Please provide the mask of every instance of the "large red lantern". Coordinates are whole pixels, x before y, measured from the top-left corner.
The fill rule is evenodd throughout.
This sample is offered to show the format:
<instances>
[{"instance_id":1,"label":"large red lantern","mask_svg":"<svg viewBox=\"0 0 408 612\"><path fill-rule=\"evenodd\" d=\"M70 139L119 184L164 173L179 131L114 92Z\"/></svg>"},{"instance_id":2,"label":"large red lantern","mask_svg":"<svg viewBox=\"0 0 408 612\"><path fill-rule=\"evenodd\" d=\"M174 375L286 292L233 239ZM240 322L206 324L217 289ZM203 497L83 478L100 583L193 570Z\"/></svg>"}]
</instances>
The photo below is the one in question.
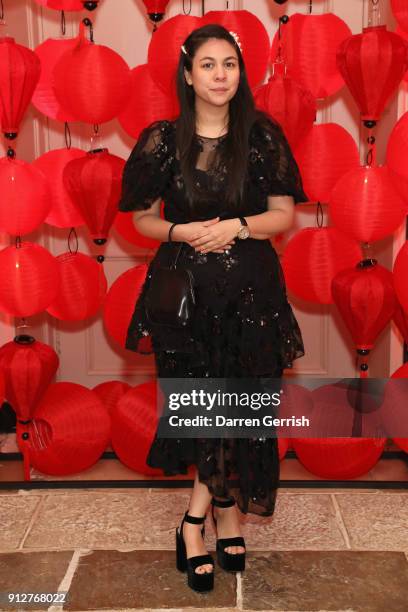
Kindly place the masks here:
<instances>
[{"instance_id":1,"label":"large red lantern","mask_svg":"<svg viewBox=\"0 0 408 612\"><path fill-rule=\"evenodd\" d=\"M133 219L133 215L130 215L126 212L119 211L115 218L113 226L114 228L121 237L140 248L147 249L155 249L159 247L161 243L161 241L145 236L137 230ZM163 205L161 208L161 218L164 218L163 211Z\"/></svg>"},{"instance_id":2,"label":"large red lantern","mask_svg":"<svg viewBox=\"0 0 408 612\"><path fill-rule=\"evenodd\" d=\"M63 109L73 115L77 120L92 124L97 124L109 121L118 115L126 104L131 86L131 80L130 69L121 56L111 49L103 45L88 44L85 34L84 25L81 21L77 45L72 49L63 54L53 69L54 88L56 96Z\"/></svg>"},{"instance_id":3,"label":"large red lantern","mask_svg":"<svg viewBox=\"0 0 408 612\"><path fill-rule=\"evenodd\" d=\"M391 132L387 145L387 150L386 154L387 164L392 174L396 187L404 201L408 206L408 167L407 158L403 153L407 150L408 142L408 112L405 112L396 123Z\"/></svg>"},{"instance_id":4,"label":"large red lantern","mask_svg":"<svg viewBox=\"0 0 408 612\"><path fill-rule=\"evenodd\" d=\"M69 228L84 225L84 220L73 200L71 196L68 192L63 181L63 172L67 163L75 159L82 158L86 153L85 151L72 147L68 149L67 148L51 150L42 155L33 162L33 166L37 168L46 176L53 177L49 182L51 208L45 220L50 225L61 228Z\"/></svg>"},{"instance_id":5,"label":"large red lantern","mask_svg":"<svg viewBox=\"0 0 408 612\"><path fill-rule=\"evenodd\" d=\"M348 87L360 110L362 120L375 123L380 117L386 105L399 84L408 66L408 44L396 33L387 31L385 24L363 28L363 33L349 36L339 47L337 53L337 65Z\"/></svg>"},{"instance_id":6,"label":"large red lantern","mask_svg":"<svg viewBox=\"0 0 408 612\"><path fill-rule=\"evenodd\" d=\"M69 382L60 382L50 385L35 411L33 421L29 426L29 455L33 467L45 474L55 475L59 476L77 473L89 468L99 460L110 440L110 420L107 410L96 393L81 385Z\"/></svg>"},{"instance_id":7,"label":"large red lantern","mask_svg":"<svg viewBox=\"0 0 408 612\"><path fill-rule=\"evenodd\" d=\"M406 0L391 0L391 8L396 20L401 28L408 34L408 6Z\"/></svg>"},{"instance_id":8,"label":"large red lantern","mask_svg":"<svg viewBox=\"0 0 408 612\"><path fill-rule=\"evenodd\" d=\"M136 303L145 281L148 267L147 264L141 264L127 271L119 276L111 285L105 299L103 307L103 320L104 326L109 336L123 348L125 347L125 343L127 332ZM141 352L152 353L151 337L147 334L142 341L140 346Z\"/></svg>"},{"instance_id":9,"label":"large red lantern","mask_svg":"<svg viewBox=\"0 0 408 612\"><path fill-rule=\"evenodd\" d=\"M143 0L144 6L145 4L147 15L148 13L149 19L153 22L158 22L162 20L166 10L169 0Z\"/></svg>"},{"instance_id":10,"label":"large red lantern","mask_svg":"<svg viewBox=\"0 0 408 612\"><path fill-rule=\"evenodd\" d=\"M408 344L408 312L405 312L397 300L396 308L394 314L393 319L403 338L406 344Z\"/></svg>"},{"instance_id":11,"label":"large red lantern","mask_svg":"<svg viewBox=\"0 0 408 612\"><path fill-rule=\"evenodd\" d=\"M298 232L289 240L283 253L282 264L288 289L301 298L312 302L328 304L333 302L331 287L332 280L341 270L352 267L361 260L361 252L358 243L333 227L323 227L321 228L305 228Z\"/></svg>"},{"instance_id":12,"label":"large red lantern","mask_svg":"<svg viewBox=\"0 0 408 612\"><path fill-rule=\"evenodd\" d=\"M39 227L45 220L50 210L52 204L49 184L43 173L33 165L24 161L5 157L0 160L0 229L14 235L22 235L30 233Z\"/></svg>"},{"instance_id":13,"label":"large red lantern","mask_svg":"<svg viewBox=\"0 0 408 612\"><path fill-rule=\"evenodd\" d=\"M288 22L281 30L282 56L288 67L289 75L307 89L318 99L332 95L341 89L345 84L336 64L336 52L339 45L342 41L351 35L351 30L344 21L332 13L304 15L297 13L291 16ZM278 31L273 40L270 57L271 63L276 60L278 50L279 38Z\"/></svg>"},{"instance_id":14,"label":"large red lantern","mask_svg":"<svg viewBox=\"0 0 408 612\"><path fill-rule=\"evenodd\" d=\"M136 386L122 396L113 409L111 414L112 422L112 446L121 462L140 474L149 475L162 474L162 469L152 468L146 464L146 458L153 440L158 425L157 404L157 382L153 380Z\"/></svg>"},{"instance_id":15,"label":"large red lantern","mask_svg":"<svg viewBox=\"0 0 408 612\"><path fill-rule=\"evenodd\" d=\"M129 384L122 381L116 380L111 380L97 385L92 389L98 396L104 404L110 416L115 406L121 397L128 391L132 388Z\"/></svg>"},{"instance_id":16,"label":"large red lantern","mask_svg":"<svg viewBox=\"0 0 408 612\"><path fill-rule=\"evenodd\" d=\"M19 126L29 104L40 75L40 61L33 51L16 43L13 37L0 37L0 119L1 129L7 138L12 139L16 137L19 130Z\"/></svg>"},{"instance_id":17,"label":"large red lantern","mask_svg":"<svg viewBox=\"0 0 408 612\"><path fill-rule=\"evenodd\" d=\"M179 113L179 109L178 100L171 96L163 93L152 78L147 63L135 68L131 71L132 75L132 88L129 97L129 102L118 117L118 119L124 130L131 136L136 139L139 137L141 131L153 122L162 119L171 119L176 118Z\"/></svg>"},{"instance_id":18,"label":"large red lantern","mask_svg":"<svg viewBox=\"0 0 408 612\"><path fill-rule=\"evenodd\" d=\"M398 253L394 263L393 270L394 286L400 304L406 313L408 314L408 285L407 281L408 275L408 242L405 242Z\"/></svg>"},{"instance_id":19,"label":"large red lantern","mask_svg":"<svg viewBox=\"0 0 408 612\"><path fill-rule=\"evenodd\" d=\"M203 24L209 24L216 23L233 32L238 35L242 50L242 54L250 87L254 87L263 82L267 69L270 46L270 42L268 33L262 22L252 13L246 10L229 10L225 11L208 11L202 18Z\"/></svg>"},{"instance_id":20,"label":"large red lantern","mask_svg":"<svg viewBox=\"0 0 408 612\"><path fill-rule=\"evenodd\" d=\"M370 242L384 238L395 231L403 221L407 213L407 208L397 192L387 166L364 166L352 170L341 177L332 191L329 200L329 210L330 218L337 228L359 241Z\"/></svg>"},{"instance_id":21,"label":"large red lantern","mask_svg":"<svg viewBox=\"0 0 408 612\"><path fill-rule=\"evenodd\" d=\"M80 11L86 9L92 11L97 8L98 4L101 0L36 0L37 3L41 5L54 10L69 11Z\"/></svg>"},{"instance_id":22,"label":"large red lantern","mask_svg":"<svg viewBox=\"0 0 408 612\"><path fill-rule=\"evenodd\" d=\"M151 39L148 50L148 68L153 79L161 90L167 95L173 98L177 98L176 81L176 72L180 57L181 50L181 46L190 33L202 24L201 18L185 15L178 15L167 20L156 30Z\"/></svg>"},{"instance_id":23,"label":"large red lantern","mask_svg":"<svg viewBox=\"0 0 408 612\"><path fill-rule=\"evenodd\" d=\"M60 255L56 258L60 268L60 287L57 297L46 309L49 314L61 320L77 321L84 320L96 314L104 300L107 289L107 282L102 265L93 258L79 252L74 253L68 252Z\"/></svg>"},{"instance_id":24,"label":"large red lantern","mask_svg":"<svg viewBox=\"0 0 408 612\"><path fill-rule=\"evenodd\" d=\"M60 280L58 264L54 256L42 246L29 242L22 242L17 246L9 246L0 251L0 268L2 272L2 282L0 286L0 311L18 317L27 317L43 311L55 298L58 292Z\"/></svg>"},{"instance_id":25,"label":"large red lantern","mask_svg":"<svg viewBox=\"0 0 408 612\"><path fill-rule=\"evenodd\" d=\"M121 187L122 175L125 162L122 158L109 153L107 148L90 151L83 157L70 161L65 167L63 174L63 180L66 187L87 225L91 236L96 244L103 244L107 238L114 219L118 210L118 204L121 194Z\"/></svg>"},{"instance_id":26,"label":"large red lantern","mask_svg":"<svg viewBox=\"0 0 408 612\"><path fill-rule=\"evenodd\" d=\"M333 123L315 125L307 132L295 151L297 161L301 170L304 188L311 201L328 202L332 190L340 178L346 173L360 166L360 158L358 148L354 139L342 126Z\"/></svg>"},{"instance_id":27,"label":"large red lantern","mask_svg":"<svg viewBox=\"0 0 408 612\"><path fill-rule=\"evenodd\" d=\"M357 349L369 350L373 348L376 339L392 318L396 307L396 297L393 285L392 273L374 260L367 259L360 262L357 266L342 271L335 276L332 282L332 296L351 335Z\"/></svg>"},{"instance_id":28,"label":"large red lantern","mask_svg":"<svg viewBox=\"0 0 408 612\"><path fill-rule=\"evenodd\" d=\"M263 85L256 90L254 94L256 106L270 114L281 126L292 148L302 141L305 135L312 126L316 118L317 107L315 99L309 91L305 89L286 74L286 66L283 64L275 63L273 66L273 74L269 79L267 84Z\"/></svg>"},{"instance_id":29,"label":"large red lantern","mask_svg":"<svg viewBox=\"0 0 408 612\"><path fill-rule=\"evenodd\" d=\"M388 436L402 449L408 453L408 430L407 407L406 399L408 395L408 362L406 362L392 374L391 378L387 382L385 386L384 399L381 409L381 413L383 426Z\"/></svg>"},{"instance_id":30,"label":"large red lantern","mask_svg":"<svg viewBox=\"0 0 408 612\"><path fill-rule=\"evenodd\" d=\"M53 72L55 66L61 58L67 51L71 51L78 45L78 38L62 39L57 39L49 38L35 48L34 52L39 57L41 64L41 75L33 94L32 101L33 105L42 113L48 117L64 122L72 122L76 121L76 117L61 105L55 94ZM86 38L83 44L91 44Z\"/></svg>"}]
</instances>

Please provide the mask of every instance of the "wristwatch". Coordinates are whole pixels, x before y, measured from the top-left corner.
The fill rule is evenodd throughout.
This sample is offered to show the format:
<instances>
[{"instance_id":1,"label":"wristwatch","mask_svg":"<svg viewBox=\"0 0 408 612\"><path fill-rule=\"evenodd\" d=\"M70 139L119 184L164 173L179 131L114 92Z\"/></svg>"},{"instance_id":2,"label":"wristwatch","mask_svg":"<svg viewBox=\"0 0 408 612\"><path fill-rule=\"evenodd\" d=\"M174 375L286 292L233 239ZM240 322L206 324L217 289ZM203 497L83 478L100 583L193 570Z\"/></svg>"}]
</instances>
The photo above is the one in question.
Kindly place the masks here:
<instances>
[{"instance_id":1,"label":"wristwatch","mask_svg":"<svg viewBox=\"0 0 408 612\"><path fill-rule=\"evenodd\" d=\"M236 235L239 239L247 239L250 235L248 225L244 217L239 217L240 221L241 221L241 225Z\"/></svg>"}]
</instances>

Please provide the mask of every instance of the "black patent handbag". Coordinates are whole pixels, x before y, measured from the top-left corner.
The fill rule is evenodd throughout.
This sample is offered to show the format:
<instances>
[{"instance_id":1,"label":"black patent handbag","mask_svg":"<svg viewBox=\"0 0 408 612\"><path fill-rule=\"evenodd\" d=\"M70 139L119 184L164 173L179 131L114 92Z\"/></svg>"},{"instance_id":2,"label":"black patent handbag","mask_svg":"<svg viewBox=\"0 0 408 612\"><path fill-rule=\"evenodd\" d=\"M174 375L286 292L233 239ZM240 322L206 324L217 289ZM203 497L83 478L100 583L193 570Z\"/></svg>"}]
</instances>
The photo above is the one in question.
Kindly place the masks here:
<instances>
[{"instance_id":1,"label":"black patent handbag","mask_svg":"<svg viewBox=\"0 0 408 612\"><path fill-rule=\"evenodd\" d=\"M184 243L182 242L179 247L174 262L169 266L158 266L154 268L148 289L145 298L145 309L148 320L155 325L163 325L178 328L185 328L191 323L195 306L194 278L191 270L177 267L177 262Z\"/></svg>"}]
</instances>

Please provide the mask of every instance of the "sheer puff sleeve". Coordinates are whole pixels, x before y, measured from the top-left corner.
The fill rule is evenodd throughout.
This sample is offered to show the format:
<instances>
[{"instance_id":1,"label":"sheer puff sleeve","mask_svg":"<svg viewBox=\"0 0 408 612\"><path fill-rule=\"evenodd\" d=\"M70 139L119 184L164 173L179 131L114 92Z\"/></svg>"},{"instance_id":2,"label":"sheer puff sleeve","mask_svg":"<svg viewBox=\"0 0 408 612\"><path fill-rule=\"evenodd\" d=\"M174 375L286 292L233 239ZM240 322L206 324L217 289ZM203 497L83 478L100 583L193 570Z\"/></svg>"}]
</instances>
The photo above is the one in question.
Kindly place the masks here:
<instances>
[{"instance_id":1,"label":"sheer puff sleeve","mask_svg":"<svg viewBox=\"0 0 408 612\"><path fill-rule=\"evenodd\" d=\"M171 151L171 124L166 119L152 123L143 129L125 165L122 178L122 189L121 196L118 206L119 211L147 210L163 193L170 178L173 158Z\"/></svg>"},{"instance_id":2,"label":"sheer puff sleeve","mask_svg":"<svg viewBox=\"0 0 408 612\"><path fill-rule=\"evenodd\" d=\"M259 117L256 123L253 140L254 148L252 152L255 162L255 175L265 195L269 196L288 195L293 196L295 204L310 201L304 190L300 171L289 144L279 123L265 113L259 113Z\"/></svg>"}]
</instances>

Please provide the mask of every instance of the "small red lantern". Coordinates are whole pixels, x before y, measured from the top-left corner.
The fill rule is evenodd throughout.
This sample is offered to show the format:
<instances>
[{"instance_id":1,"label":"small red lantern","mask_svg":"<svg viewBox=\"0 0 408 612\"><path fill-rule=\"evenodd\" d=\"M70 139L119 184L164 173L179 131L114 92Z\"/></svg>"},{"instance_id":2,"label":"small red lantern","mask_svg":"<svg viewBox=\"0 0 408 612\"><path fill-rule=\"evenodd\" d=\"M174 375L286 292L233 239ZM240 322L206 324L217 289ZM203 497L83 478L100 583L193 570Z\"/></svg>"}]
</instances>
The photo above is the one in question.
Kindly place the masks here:
<instances>
[{"instance_id":1,"label":"small red lantern","mask_svg":"<svg viewBox=\"0 0 408 612\"><path fill-rule=\"evenodd\" d=\"M304 15L297 13L291 16L288 22L281 30L282 56L288 67L288 71L290 76L313 94L316 99L325 98L339 91L345 84L336 64L336 51L341 42L351 35L351 30L344 21L332 13ZM277 56L279 39L278 31L273 40L270 57L270 61L274 62Z\"/></svg>"},{"instance_id":2,"label":"small red lantern","mask_svg":"<svg viewBox=\"0 0 408 612\"><path fill-rule=\"evenodd\" d=\"M0 203L0 229L14 235L22 235L30 233L39 227L44 221L49 213L52 204L49 184L44 174L32 164L16 159L5 157L0 160L0 191L2 195Z\"/></svg>"},{"instance_id":3,"label":"small red lantern","mask_svg":"<svg viewBox=\"0 0 408 612\"><path fill-rule=\"evenodd\" d=\"M338 181L345 173L360 167L360 156L355 140L342 126L333 123L315 125L308 131L295 151L296 159L300 167L305 190L311 201L319 201L326 204L329 200L331 192Z\"/></svg>"},{"instance_id":4,"label":"small red lantern","mask_svg":"<svg viewBox=\"0 0 408 612\"><path fill-rule=\"evenodd\" d=\"M13 139L17 136L20 124L28 106L39 78L41 68L39 59L32 50L16 43L13 37L0 37L0 120L1 128L6 138Z\"/></svg>"},{"instance_id":5,"label":"small red lantern","mask_svg":"<svg viewBox=\"0 0 408 612\"><path fill-rule=\"evenodd\" d=\"M162 20L166 10L169 0L143 0L148 15L150 20L155 23Z\"/></svg>"},{"instance_id":6,"label":"small red lantern","mask_svg":"<svg viewBox=\"0 0 408 612\"><path fill-rule=\"evenodd\" d=\"M60 255L56 258L60 268L60 287L57 297L46 309L49 314L61 320L76 321L84 320L92 316L99 310L107 291L107 282L102 265L93 258L79 252L74 253L68 252Z\"/></svg>"},{"instance_id":7,"label":"small red lantern","mask_svg":"<svg viewBox=\"0 0 408 612\"><path fill-rule=\"evenodd\" d=\"M98 4L101 0L36 0L37 3L41 5L54 10L69 11L80 11L84 9L91 11L97 8Z\"/></svg>"},{"instance_id":8,"label":"small red lantern","mask_svg":"<svg viewBox=\"0 0 408 612\"><path fill-rule=\"evenodd\" d=\"M167 95L174 99L177 99L176 80L176 72L180 57L181 50L181 46L190 33L195 29L201 26L202 22L200 18L187 15L176 15L176 16L166 20L155 32L150 41L148 52L148 68L152 78L160 89Z\"/></svg>"},{"instance_id":9,"label":"small red lantern","mask_svg":"<svg viewBox=\"0 0 408 612\"><path fill-rule=\"evenodd\" d=\"M337 65L348 87L360 110L362 120L366 123L367 127L372 127L380 117L384 110L386 105L402 79L408 67L408 44L396 33L387 31L386 25L363 27L363 33L349 36L339 47L337 53Z\"/></svg>"},{"instance_id":10,"label":"small red lantern","mask_svg":"<svg viewBox=\"0 0 408 612\"><path fill-rule=\"evenodd\" d=\"M288 289L301 298L312 302L328 304L333 302L331 287L332 280L340 271L353 266L361 260L361 252L358 243L333 227L322 227L320 228L305 228L296 233L289 241L283 253L282 264Z\"/></svg>"},{"instance_id":11,"label":"small red lantern","mask_svg":"<svg viewBox=\"0 0 408 612\"><path fill-rule=\"evenodd\" d=\"M34 52L40 60L41 64L41 75L33 95L32 100L33 105L42 113L48 117L64 122L72 122L76 121L76 117L65 109L56 97L54 89L53 71L55 66L61 58L67 51L71 51L78 45L78 38L64 39L57 39L49 38L35 48ZM91 44L89 41L85 40L83 44Z\"/></svg>"},{"instance_id":12,"label":"small red lantern","mask_svg":"<svg viewBox=\"0 0 408 612\"><path fill-rule=\"evenodd\" d=\"M121 462L140 474L148 475L163 474L161 469L149 467L146 463L146 458L149 451L158 425L157 404L157 382L153 380L136 386L122 396L112 411L112 446Z\"/></svg>"},{"instance_id":13,"label":"small red lantern","mask_svg":"<svg viewBox=\"0 0 408 612\"><path fill-rule=\"evenodd\" d=\"M268 33L262 21L252 13L246 10L228 10L226 11L208 11L202 18L203 24L207 24L216 23L237 34L242 48L242 54L250 87L254 87L263 82L267 69L270 46L270 42Z\"/></svg>"},{"instance_id":14,"label":"small red lantern","mask_svg":"<svg viewBox=\"0 0 408 612\"><path fill-rule=\"evenodd\" d=\"M400 304L406 313L408 314L408 285L407 281L408 275L408 242L405 242L399 251L395 260L393 268L394 287Z\"/></svg>"},{"instance_id":15,"label":"small red lantern","mask_svg":"<svg viewBox=\"0 0 408 612\"><path fill-rule=\"evenodd\" d=\"M408 34L408 8L406 0L391 0L391 8L396 20L401 28Z\"/></svg>"},{"instance_id":16,"label":"small red lantern","mask_svg":"<svg viewBox=\"0 0 408 612\"><path fill-rule=\"evenodd\" d=\"M179 106L178 101L174 97L165 95L156 84L152 78L149 70L147 64L135 68L131 71L132 77L132 88L127 105L118 117L120 124L127 133L134 138L138 139L140 132L154 121L162 119L171 119L176 118L179 113Z\"/></svg>"},{"instance_id":17,"label":"small red lantern","mask_svg":"<svg viewBox=\"0 0 408 612\"><path fill-rule=\"evenodd\" d=\"M382 239L395 231L403 221L407 213L407 208L397 192L387 166L363 166L352 170L341 177L331 193L329 203L329 211L330 217L336 227L356 240L367 242L371 242Z\"/></svg>"},{"instance_id":18,"label":"small red lantern","mask_svg":"<svg viewBox=\"0 0 408 612\"><path fill-rule=\"evenodd\" d=\"M133 215L130 215L126 212L119 211L115 218L113 226L114 228L121 237L140 248L147 249L155 249L159 247L161 243L161 241L145 236L136 229L133 218ZM163 209L163 205L161 208L161 218L164 218Z\"/></svg>"},{"instance_id":19,"label":"small red lantern","mask_svg":"<svg viewBox=\"0 0 408 612\"><path fill-rule=\"evenodd\" d=\"M90 151L83 157L70 161L65 167L63 174L63 180L66 187L87 225L95 244L104 244L107 238L114 219L118 210L118 204L121 194L121 187L122 175L125 162L122 158L109 153L107 148Z\"/></svg>"},{"instance_id":20,"label":"small red lantern","mask_svg":"<svg viewBox=\"0 0 408 612\"><path fill-rule=\"evenodd\" d=\"M110 419L106 409L96 393L81 385L69 382L59 382L49 386L39 405L35 410L33 422L29 427L29 449L30 459L33 467L45 474L61 476L77 473L89 468L99 460L110 440Z\"/></svg>"},{"instance_id":21,"label":"small red lantern","mask_svg":"<svg viewBox=\"0 0 408 612\"><path fill-rule=\"evenodd\" d=\"M29 242L22 242L17 246L9 246L0 251L0 268L2 272L2 282L0 286L0 311L18 317L27 317L43 311L55 298L58 292L60 283L59 268L55 257L40 245Z\"/></svg>"},{"instance_id":22,"label":"small red lantern","mask_svg":"<svg viewBox=\"0 0 408 612\"><path fill-rule=\"evenodd\" d=\"M308 130L312 127L316 117L317 108L315 99L310 92L297 83L286 74L286 66L276 62L273 66L273 74L269 79L267 84L261 86L255 91L254 96L257 107L265 111L275 118L282 127L289 142L292 148L302 141Z\"/></svg>"},{"instance_id":23,"label":"small red lantern","mask_svg":"<svg viewBox=\"0 0 408 612\"><path fill-rule=\"evenodd\" d=\"M103 45L88 44L85 34L85 25L81 22L77 45L71 50L65 52L55 65L52 73L54 81L54 88L56 96L64 111L74 115L77 120L92 124L97 124L109 121L118 115L126 104L131 86L130 69L121 56L111 49Z\"/></svg>"},{"instance_id":24,"label":"small red lantern","mask_svg":"<svg viewBox=\"0 0 408 612\"><path fill-rule=\"evenodd\" d=\"M393 285L393 279L390 271L378 264L376 260L368 259L362 261L355 267L343 270L335 276L332 282L332 295L335 303L341 314L344 321L352 336L356 349L372 350L376 339L392 318L396 307L396 297Z\"/></svg>"},{"instance_id":25,"label":"small red lantern","mask_svg":"<svg viewBox=\"0 0 408 612\"><path fill-rule=\"evenodd\" d=\"M63 172L68 162L85 156L86 152L77 148L71 147L70 149L64 148L49 151L33 161L33 166L37 168L46 176L52 176L52 180L49 181L51 208L45 220L50 225L61 228L69 228L84 225L85 222L67 190L63 182Z\"/></svg>"},{"instance_id":26,"label":"small red lantern","mask_svg":"<svg viewBox=\"0 0 408 612\"><path fill-rule=\"evenodd\" d=\"M111 285L105 299L103 307L103 320L104 326L109 336L124 349L128 329L135 307L137 301L145 281L148 267L146 264L141 264L127 271L119 276ZM151 337L147 334L141 344L145 346L145 350L141 347L141 352L152 353Z\"/></svg>"},{"instance_id":27,"label":"small red lantern","mask_svg":"<svg viewBox=\"0 0 408 612\"><path fill-rule=\"evenodd\" d=\"M405 312L397 300L396 308L394 314L393 319L403 338L406 344L408 344L408 312Z\"/></svg>"}]
</instances>

